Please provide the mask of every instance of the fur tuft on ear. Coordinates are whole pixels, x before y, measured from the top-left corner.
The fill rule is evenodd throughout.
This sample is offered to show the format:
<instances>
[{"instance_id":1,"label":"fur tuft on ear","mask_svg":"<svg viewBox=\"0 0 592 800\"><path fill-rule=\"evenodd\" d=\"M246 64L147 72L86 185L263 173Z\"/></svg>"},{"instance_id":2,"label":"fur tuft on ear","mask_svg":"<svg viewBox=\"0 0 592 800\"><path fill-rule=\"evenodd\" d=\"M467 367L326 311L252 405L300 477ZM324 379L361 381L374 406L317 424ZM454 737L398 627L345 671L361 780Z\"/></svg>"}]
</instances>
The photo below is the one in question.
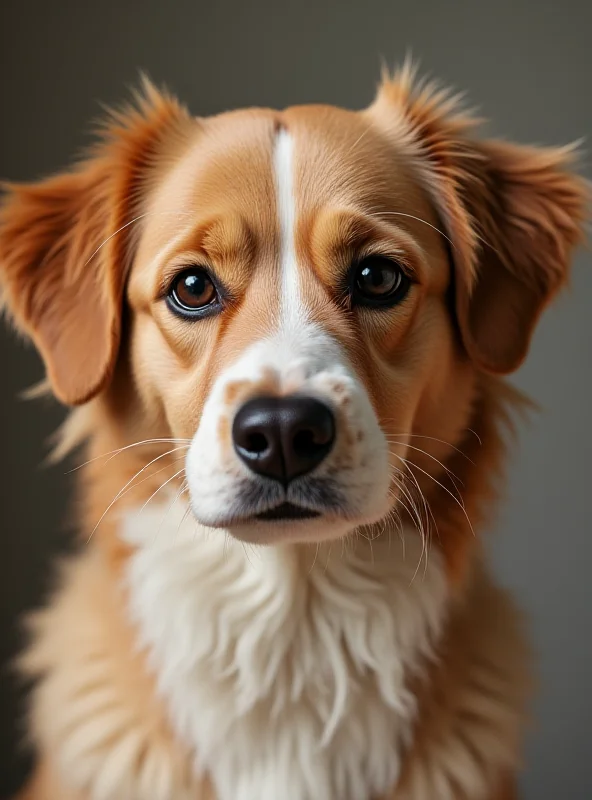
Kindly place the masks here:
<instances>
[{"instance_id":1,"label":"fur tuft on ear","mask_svg":"<svg viewBox=\"0 0 592 800\"><path fill-rule=\"evenodd\" d=\"M584 223L587 217L590 194L588 183L573 172L577 152L574 147L552 148L527 147L493 140L479 140L474 137L480 120L462 109L460 98L432 83L418 81L413 65L408 61L392 78L385 77L376 100L368 111L397 148L407 155L453 241L457 316L465 350L479 368L491 373L505 374L517 369L526 355L539 314L567 280L572 249L584 239Z\"/></svg>"},{"instance_id":2,"label":"fur tuft on ear","mask_svg":"<svg viewBox=\"0 0 592 800\"><path fill-rule=\"evenodd\" d=\"M87 157L68 172L33 184L4 184L6 194L0 212L0 286L3 302L19 329L32 339L44 360L48 377L57 398L67 404L83 404L103 389L111 377L119 350L122 292L131 254L129 228L139 214L141 194L154 171L155 159L161 154L165 134L179 134L190 117L176 101L158 91L144 78L142 93L136 97L136 105L111 114L103 125L100 138Z\"/></svg>"}]
</instances>

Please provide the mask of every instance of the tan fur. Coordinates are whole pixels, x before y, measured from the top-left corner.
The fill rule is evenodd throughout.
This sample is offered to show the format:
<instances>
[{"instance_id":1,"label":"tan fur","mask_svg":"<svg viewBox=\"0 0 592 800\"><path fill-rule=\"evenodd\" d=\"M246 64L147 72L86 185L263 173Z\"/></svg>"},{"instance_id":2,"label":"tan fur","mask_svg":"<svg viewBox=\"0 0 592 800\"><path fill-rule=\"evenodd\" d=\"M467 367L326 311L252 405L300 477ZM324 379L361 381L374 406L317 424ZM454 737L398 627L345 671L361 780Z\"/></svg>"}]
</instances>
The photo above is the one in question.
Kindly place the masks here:
<instances>
[{"instance_id":1,"label":"tan fur","mask_svg":"<svg viewBox=\"0 0 592 800\"><path fill-rule=\"evenodd\" d=\"M110 515L95 525L123 486L130 485L117 501L118 511L148 501L166 478L179 488L177 444L159 440L188 439L195 432L209 389L220 370L273 326L277 311L277 215L273 202L271 143L280 126L289 130L297 145L298 259L303 272L305 301L313 319L340 341L366 386L383 429L393 439L410 434L410 470L434 517L430 546L442 550L453 597L449 622L435 658L419 678L409 676L421 709L400 780L389 800L512 800L530 684L529 658L517 611L487 574L477 533L489 518L501 470L510 412L523 401L495 375L511 371L524 359L537 316L567 279L570 252L580 238L587 188L569 172L572 156L569 150L536 150L474 139L475 120L459 112L454 101L429 87L415 86L409 68L384 84L374 105L360 114L321 106L237 112L197 121L173 101L149 89L139 111L117 116L97 151L71 173L32 186L11 188L0 219L0 275L5 299L18 326L33 339L44 358L54 393L64 402L82 405L68 423L63 451L83 442L88 463L80 478L80 529L90 544L63 572L55 599L34 620L32 643L22 667L38 681L32 701L31 734L40 756L39 768L23 800L87 800L98 792L114 751L125 741L129 757L121 772L122 797L149 798L141 790L152 781L166 781L173 799L213 800L212 788L195 780L189 753L172 732L144 655L136 650L120 579L129 554ZM404 306L378 314L343 308L341 276L351 260L365 252L396 253L415 280ZM199 334L168 312L162 299L171 278L186 265L213 263L231 298L225 313L199 322ZM76 753L78 794L64 783L56 751L65 747ZM253 387L238 383L227 390L228 410ZM230 411L217 433L230 452ZM105 468L105 454L118 451ZM263 375L259 389L270 389Z\"/></svg>"},{"instance_id":2,"label":"tan fur","mask_svg":"<svg viewBox=\"0 0 592 800\"><path fill-rule=\"evenodd\" d=\"M156 177L155 160L162 169L177 148L187 116L178 104L146 84L145 95L139 102L139 111L129 109L112 117L106 126L101 144L70 172L32 185L8 185L10 203L5 205L0 214L2 233L0 248L5 299L19 326L32 338L45 360L54 392L64 402L72 404L83 403L103 388L111 376L118 350L121 318L120 307L129 254L126 232L130 213L136 210L136 199L151 176Z\"/></svg>"},{"instance_id":3,"label":"tan fur","mask_svg":"<svg viewBox=\"0 0 592 800\"><path fill-rule=\"evenodd\" d=\"M81 786L95 789L97 778L95 762L102 765L99 775L115 768L110 754L128 740L134 773L122 776L122 796L136 796L142 786L149 788L152 782L170 780L174 798L207 798L207 791L194 780L189 757L172 736L152 678L146 670L143 654L137 651L133 635L122 613L124 602L123 591L114 587L112 566L100 551L91 551L64 569L62 586L50 608L31 619L35 642L22 661L22 669L32 676L47 675L37 693L31 721L32 733L36 741L58 742L75 750L78 767L77 783ZM40 788L37 796L55 800L63 794L44 794ZM53 773L47 780L59 782L59 778ZM51 768L49 763L46 769L49 777Z\"/></svg>"},{"instance_id":4,"label":"tan fur","mask_svg":"<svg viewBox=\"0 0 592 800\"><path fill-rule=\"evenodd\" d=\"M530 666L521 624L515 608L505 593L494 587L485 573L477 567L440 646L438 662L430 667L422 686L417 689L421 711L414 739L399 786L393 797L397 800L418 800L429 797L460 800L486 796L487 790L499 780L500 772L515 770L520 766L518 755L523 723L524 703L530 689Z\"/></svg>"}]
</instances>

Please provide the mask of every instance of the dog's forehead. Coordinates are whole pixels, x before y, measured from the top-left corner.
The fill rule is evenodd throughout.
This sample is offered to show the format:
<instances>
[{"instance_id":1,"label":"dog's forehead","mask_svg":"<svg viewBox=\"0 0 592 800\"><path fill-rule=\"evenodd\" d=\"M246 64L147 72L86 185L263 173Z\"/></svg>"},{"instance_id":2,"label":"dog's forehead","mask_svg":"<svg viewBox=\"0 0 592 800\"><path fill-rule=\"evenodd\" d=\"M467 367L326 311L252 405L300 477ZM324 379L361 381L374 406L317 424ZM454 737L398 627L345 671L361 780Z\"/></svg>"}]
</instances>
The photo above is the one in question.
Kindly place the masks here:
<instances>
[{"instance_id":1,"label":"dog's forehead","mask_svg":"<svg viewBox=\"0 0 592 800\"><path fill-rule=\"evenodd\" d=\"M242 111L196 121L192 138L172 167L156 186L149 207L149 216L170 215L169 229L180 229L206 219L232 214L240 216L253 225L265 225L273 213L274 188L272 164L272 154L276 125L272 112L258 111Z\"/></svg>"},{"instance_id":2,"label":"dog's forehead","mask_svg":"<svg viewBox=\"0 0 592 800\"><path fill-rule=\"evenodd\" d=\"M255 232L268 234L277 228L277 179L274 157L279 135L283 131L289 136L292 156L294 202L299 215L326 206L349 207L371 212L394 206L404 191L406 205L418 206L417 190L406 166L367 115L328 106L297 106L279 112L262 109L236 111L197 121L194 136L189 146L153 195L150 212L172 216L179 214L179 223L200 217L230 214L241 216Z\"/></svg>"},{"instance_id":3,"label":"dog's forehead","mask_svg":"<svg viewBox=\"0 0 592 800\"><path fill-rule=\"evenodd\" d=\"M282 116L282 121L291 140L293 155L295 199L301 211L326 205L348 207L369 211L380 208L396 190L396 184L403 178L397 154L366 114L327 106L300 106L287 109Z\"/></svg>"}]
</instances>

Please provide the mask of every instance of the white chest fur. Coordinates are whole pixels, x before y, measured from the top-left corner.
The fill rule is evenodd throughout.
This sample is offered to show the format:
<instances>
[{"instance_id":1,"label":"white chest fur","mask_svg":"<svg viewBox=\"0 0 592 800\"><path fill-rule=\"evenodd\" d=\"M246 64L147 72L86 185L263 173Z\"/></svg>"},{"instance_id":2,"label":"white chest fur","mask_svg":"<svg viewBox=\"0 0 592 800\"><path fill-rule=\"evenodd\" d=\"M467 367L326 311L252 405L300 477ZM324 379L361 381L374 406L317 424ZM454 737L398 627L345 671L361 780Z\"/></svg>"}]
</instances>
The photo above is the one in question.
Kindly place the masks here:
<instances>
[{"instance_id":1,"label":"white chest fur","mask_svg":"<svg viewBox=\"0 0 592 800\"><path fill-rule=\"evenodd\" d=\"M137 547L128 569L131 611L143 644L147 646L177 734L195 751L196 769L208 771L222 800L366 800L387 790L396 783L403 751L411 735L416 703L405 686L409 673L429 651L441 628L446 601L446 581L439 553L431 551L427 567L417 565L423 553L418 535L413 532L371 545L362 537L344 546L335 542L330 549L308 550L292 546L249 549L220 532L203 529L171 512L163 524L163 510L133 514L125 520L123 535Z\"/></svg>"}]
</instances>

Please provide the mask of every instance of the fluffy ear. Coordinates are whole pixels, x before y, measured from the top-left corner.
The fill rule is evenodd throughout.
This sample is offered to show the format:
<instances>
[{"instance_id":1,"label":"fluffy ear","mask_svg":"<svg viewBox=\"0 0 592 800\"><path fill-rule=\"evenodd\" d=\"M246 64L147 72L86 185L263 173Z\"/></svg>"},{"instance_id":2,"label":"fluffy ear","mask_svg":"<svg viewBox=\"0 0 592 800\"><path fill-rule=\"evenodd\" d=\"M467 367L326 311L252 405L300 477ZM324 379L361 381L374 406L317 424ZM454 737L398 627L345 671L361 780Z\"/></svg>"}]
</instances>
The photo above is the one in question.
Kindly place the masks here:
<instances>
[{"instance_id":1,"label":"fluffy ear","mask_svg":"<svg viewBox=\"0 0 592 800\"><path fill-rule=\"evenodd\" d=\"M139 212L138 201L166 134L189 118L176 102L158 92L145 80L144 91L135 108L111 115L93 154L70 171L35 184L6 186L6 195L0 213L0 283L3 300L18 327L33 340L45 363L48 377L56 397L66 404L81 404L93 397L107 385L113 371L119 348L122 294L130 253L128 227Z\"/></svg>"},{"instance_id":2,"label":"fluffy ear","mask_svg":"<svg viewBox=\"0 0 592 800\"><path fill-rule=\"evenodd\" d=\"M534 328L542 310L567 280L572 248L583 239L583 223L587 213L588 189L585 181L572 173L573 149L525 147L496 141L478 141L473 137L478 120L460 111L458 99L430 84L415 83L414 69L407 65L392 80L386 80L371 111L378 115L384 128L390 111L390 134L408 153L436 207L453 243L451 253L455 268L457 318L465 349L476 364L485 371L502 374L516 370L526 355Z\"/></svg>"},{"instance_id":3,"label":"fluffy ear","mask_svg":"<svg viewBox=\"0 0 592 800\"><path fill-rule=\"evenodd\" d=\"M573 247L583 238L583 223L586 211L586 187L584 181L569 172L573 155L570 149L532 148L491 141L474 144L476 157L465 176L464 201L479 239L473 255L474 275L465 270L458 275L456 287L457 313L464 344L469 354L481 368L494 373L508 373L516 369L526 357L534 329L541 312L567 280Z\"/></svg>"}]
</instances>

